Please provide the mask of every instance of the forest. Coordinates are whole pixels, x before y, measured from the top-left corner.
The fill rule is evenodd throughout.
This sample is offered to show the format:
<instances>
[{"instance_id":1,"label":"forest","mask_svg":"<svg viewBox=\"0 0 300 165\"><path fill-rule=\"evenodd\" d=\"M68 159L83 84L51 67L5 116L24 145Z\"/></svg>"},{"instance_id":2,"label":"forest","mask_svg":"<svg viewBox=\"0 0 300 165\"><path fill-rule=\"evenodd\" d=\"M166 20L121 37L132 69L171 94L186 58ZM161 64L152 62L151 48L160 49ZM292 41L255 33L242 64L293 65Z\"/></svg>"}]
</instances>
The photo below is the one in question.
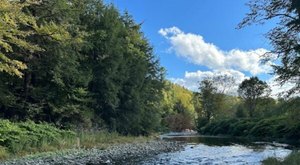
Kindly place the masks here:
<instances>
[{"instance_id":1,"label":"forest","mask_svg":"<svg viewBox=\"0 0 300 165\"><path fill-rule=\"evenodd\" d=\"M23 3L6 1L1 4L1 11L4 11L1 17L2 26L1 31L1 59L0 68L1 72L0 93L0 110L1 118L17 121L31 120L37 122L44 122L51 123L60 128L87 129L104 127L112 131L117 131L123 134L146 134L158 128L160 102L162 95L164 69L159 64L158 59L154 56L151 46L140 30L140 25L135 23L128 13L121 14L113 5L106 5L98 0L76 1L60 0L52 1L37 2L27 1Z\"/></svg>"},{"instance_id":2,"label":"forest","mask_svg":"<svg viewBox=\"0 0 300 165\"><path fill-rule=\"evenodd\" d=\"M24 144L35 145L42 139L52 141L57 137L73 137L80 131L106 131L123 135L137 136L141 135L146 136L159 132L195 130L202 134L217 135L243 136L257 138L296 140L300 137L299 58L299 45L297 41L289 41L290 45L295 44L295 49L290 49L279 40L285 40L282 30L291 29L299 33L299 15L292 21L284 19L282 28L269 32L280 37L270 39L283 62L282 66L274 66L275 72L278 76L278 81L283 84L291 80L295 81L295 86L280 97L270 97L270 88L266 82L254 77L245 80L239 84L235 94L227 94L237 82L234 78L227 75L215 77L208 77L200 82L198 91L191 91L166 79L166 70L161 65L150 43L141 30L142 24L136 23L131 15L127 12L122 13L112 4L107 4L98 0L37 0L16 1L4 0L0 4L0 136L0 149L17 152L16 144L24 137L29 138L33 133L35 138L30 143L25 140ZM255 16L249 14L240 25L241 28L251 23L260 23ZM252 7L254 14L260 8ZM292 5L290 11L299 8Z\"/></svg>"},{"instance_id":3,"label":"forest","mask_svg":"<svg viewBox=\"0 0 300 165\"><path fill-rule=\"evenodd\" d=\"M58 1L44 1L40 3L33 1L29 1L22 3L5 1L1 6L1 11L4 11L1 21L4 25L1 31L1 49L0 114L2 119L8 119L15 122L28 120L40 123L44 122L50 123L59 128L80 130L95 129L106 129L112 132L116 131L122 134L145 135L161 130L162 119L169 117L170 121L173 115L182 111L187 114L190 128L195 112L192 101L193 93L165 79L165 71L153 53L153 49L141 31L141 24L136 24L128 13L121 14L113 5L107 5L100 1L92 0Z\"/></svg>"}]
</instances>

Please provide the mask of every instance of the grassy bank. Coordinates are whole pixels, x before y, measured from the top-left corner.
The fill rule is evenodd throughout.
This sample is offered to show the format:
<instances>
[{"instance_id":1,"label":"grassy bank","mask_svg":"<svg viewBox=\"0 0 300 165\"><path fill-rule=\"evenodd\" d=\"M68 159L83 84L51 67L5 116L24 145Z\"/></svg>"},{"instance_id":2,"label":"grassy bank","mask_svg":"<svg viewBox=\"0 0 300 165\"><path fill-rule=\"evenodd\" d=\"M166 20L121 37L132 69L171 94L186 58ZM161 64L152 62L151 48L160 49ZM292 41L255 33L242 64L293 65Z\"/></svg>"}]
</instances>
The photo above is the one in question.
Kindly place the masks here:
<instances>
[{"instance_id":1,"label":"grassy bank","mask_svg":"<svg viewBox=\"0 0 300 165\"><path fill-rule=\"evenodd\" d=\"M292 121L285 117L275 117L277 118L257 119L226 119L213 121L209 123L204 126L199 124L198 129L199 133L203 134L216 135L224 135L237 136L255 138L266 139L278 139L291 140L296 141L300 139L300 122Z\"/></svg>"},{"instance_id":2,"label":"grassy bank","mask_svg":"<svg viewBox=\"0 0 300 165\"><path fill-rule=\"evenodd\" d=\"M299 165L300 163L300 154L299 152L295 152L291 154L286 158L282 161L280 161L275 158L269 158L263 161L262 163L265 165Z\"/></svg>"},{"instance_id":3,"label":"grassy bank","mask_svg":"<svg viewBox=\"0 0 300 165\"><path fill-rule=\"evenodd\" d=\"M28 122L14 123L7 120L0 120L0 160L9 159L36 153L54 151L70 149L75 148L97 148L104 149L114 144L123 143L129 143L135 141L145 141L151 139L147 137L143 137L123 136L116 133L109 133L105 131L91 132L78 132L62 130L58 129L53 126L46 124L36 124L32 122Z\"/></svg>"}]
</instances>

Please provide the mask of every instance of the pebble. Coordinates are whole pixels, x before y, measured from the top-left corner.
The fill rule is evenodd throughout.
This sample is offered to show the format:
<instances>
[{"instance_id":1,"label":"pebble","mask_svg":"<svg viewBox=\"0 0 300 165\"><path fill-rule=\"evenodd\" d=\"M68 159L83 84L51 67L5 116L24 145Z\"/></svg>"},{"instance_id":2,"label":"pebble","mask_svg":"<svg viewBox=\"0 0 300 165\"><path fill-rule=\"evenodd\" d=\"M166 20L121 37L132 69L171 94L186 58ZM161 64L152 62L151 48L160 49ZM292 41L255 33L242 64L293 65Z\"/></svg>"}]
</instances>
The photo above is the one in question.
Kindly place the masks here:
<instances>
[{"instance_id":1,"label":"pebble","mask_svg":"<svg viewBox=\"0 0 300 165\"><path fill-rule=\"evenodd\" d=\"M139 143L121 144L112 146L105 150L97 149L74 149L69 151L65 153L49 154L48 156L34 156L26 157L19 159L12 160L4 162L0 162L0 165L26 165L30 164L57 165L84 165L89 164L87 165L116 164L135 164L139 161L144 159L161 153L177 151L183 149L185 143L179 142L173 142L160 140L148 141L150 142Z\"/></svg>"}]
</instances>

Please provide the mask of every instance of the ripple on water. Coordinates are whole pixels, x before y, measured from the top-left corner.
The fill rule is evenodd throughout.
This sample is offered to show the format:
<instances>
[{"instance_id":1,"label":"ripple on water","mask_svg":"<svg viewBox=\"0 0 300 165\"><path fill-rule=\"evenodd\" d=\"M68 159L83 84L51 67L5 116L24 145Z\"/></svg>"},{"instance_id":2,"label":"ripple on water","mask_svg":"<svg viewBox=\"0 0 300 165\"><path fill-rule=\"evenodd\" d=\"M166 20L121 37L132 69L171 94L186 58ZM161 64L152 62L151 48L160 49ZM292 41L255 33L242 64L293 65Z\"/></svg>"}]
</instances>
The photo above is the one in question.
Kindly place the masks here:
<instances>
[{"instance_id":1,"label":"ripple on water","mask_svg":"<svg viewBox=\"0 0 300 165\"><path fill-rule=\"evenodd\" d=\"M282 147L270 146L271 145L260 146L260 149L256 149L252 146L246 146L235 144L228 146L210 146L203 144L195 144L191 145L187 145L184 150L172 153L166 153L158 155L154 158L150 158L139 163L144 165L163 164L180 165L184 164L197 165L201 164L206 165L216 165L220 164L237 165L242 165L246 164L253 165L257 165L261 164L261 161L269 157L275 157L279 159L283 159L284 158L291 153L291 150Z\"/></svg>"}]
</instances>

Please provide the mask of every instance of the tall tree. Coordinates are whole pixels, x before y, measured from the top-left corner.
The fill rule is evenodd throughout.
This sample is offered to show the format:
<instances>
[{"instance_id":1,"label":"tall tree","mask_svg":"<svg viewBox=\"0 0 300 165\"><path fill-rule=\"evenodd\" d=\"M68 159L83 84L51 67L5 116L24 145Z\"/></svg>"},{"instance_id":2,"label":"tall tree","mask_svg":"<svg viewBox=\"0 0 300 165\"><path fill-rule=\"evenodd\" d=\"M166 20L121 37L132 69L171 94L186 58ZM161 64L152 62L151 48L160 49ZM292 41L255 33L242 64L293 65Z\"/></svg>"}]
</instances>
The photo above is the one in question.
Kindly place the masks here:
<instances>
[{"instance_id":1,"label":"tall tree","mask_svg":"<svg viewBox=\"0 0 300 165\"><path fill-rule=\"evenodd\" d=\"M140 30L140 25L135 23L129 14L121 15L115 7L110 5L107 6L96 0L92 0L88 2L89 10L82 17L82 25L86 25L86 30L89 34L86 39L89 44L84 50L88 57L93 76L89 85L89 89L93 96L95 103L93 106L97 115L101 116L108 126L110 130L115 130L125 134L147 134L156 127L159 122L159 103L161 95L161 90L163 83L163 73L158 61L154 55L151 47Z\"/></svg>"},{"instance_id":2,"label":"tall tree","mask_svg":"<svg viewBox=\"0 0 300 165\"><path fill-rule=\"evenodd\" d=\"M112 5L105 5L101 0L47 0L32 2L35 0L19 1L6 0L0 5L1 13L0 24L6 25L0 28L0 55L0 117L18 120L24 120L29 119L37 121L44 121L53 123L61 127L74 127L79 128L102 127L106 126L111 130L126 134L147 134L157 129L160 123L160 116L164 71L154 54L151 46L141 31L141 24L136 24L128 13L122 14ZM21 71L13 62L22 65L26 70ZM20 76L11 76L3 71ZM15 21L16 23L8 24Z\"/></svg>"},{"instance_id":3,"label":"tall tree","mask_svg":"<svg viewBox=\"0 0 300 165\"><path fill-rule=\"evenodd\" d=\"M247 79L242 82L239 86L238 91L239 95L244 101L249 113L249 116L252 117L254 116L254 112L256 108L258 102L260 98L268 96L270 93L270 89L267 84L266 82L260 80L256 77L252 77L249 79Z\"/></svg>"},{"instance_id":4,"label":"tall tree","mask_svg":"<svg viewBox=\"0 0 300 165\"><path fill-rule=\"evenodd\" d=\"M274 65L275 73L278 75L277 80L282 84L289 82L295 84L287 93L288 96L294 93L300 93L300 39L299 35L300 29L300 0L251 0L248 4L250 11L239 25L238 27L241 28L250 25L254 23L258 24L262 24L271 20L275 20L278 21L277 26L270 30L266 35L270 41L274 49L270 53L266 53L265 60L269 60L274 54L281 60L282 65Z\"/></svg>"},{"instance_id":5,"label":"tall tree","mask_svg":"<svg viewBox=\"0 0 300 165\"><path fill-rule=\"evenodd\" d=\"M81 121L82 117L81 112L85 108L88 103L83 103L88 95L87 90L88 73L83 73L82 65L80 63L82 58L79 53L81 40L78 30L80 28L76 22L78 18L76 15L79 10L74 10L76 7L75 0L72 5L69 0L44 0L37 3L29 3L33 1L27 1L20 4L24 5L21 12L34 17L35 28L21 25L17 26L23 31L30 31L30 35L23 37L25 41L39 47L43 51L26 50L18 48L19 44L14 46L15 49L13 53L9 53L9 55L16 58L28 67L23 72L23 77L19 79L14 78L1 74L0 87L0 92L4 93L8 96L6 100L0 109L4 116L8 118L24 119L41 120L55 123L60 126L71 120L76 121ZM15 1L9 2L18 4L21 2Z\"/></svg>"},{"instance_id":6,"label":"tall tree","mask_svg":"<svg viewBox=\"0 0 300 165\"><path fill-rule=\"evenodd\" d=\"M214 86L213 81L209 79L205 79L200 82L200 86L199 87L200 93L198 93L198 97L200 98L201 106L201 113L199 117L203 116L204 117L205 117L207 121L209 121L213 118L216 117L217 111L219 110L220 106L219 102L220 96L217 92L217 88Z\"/></svg>"}]
</instances>

